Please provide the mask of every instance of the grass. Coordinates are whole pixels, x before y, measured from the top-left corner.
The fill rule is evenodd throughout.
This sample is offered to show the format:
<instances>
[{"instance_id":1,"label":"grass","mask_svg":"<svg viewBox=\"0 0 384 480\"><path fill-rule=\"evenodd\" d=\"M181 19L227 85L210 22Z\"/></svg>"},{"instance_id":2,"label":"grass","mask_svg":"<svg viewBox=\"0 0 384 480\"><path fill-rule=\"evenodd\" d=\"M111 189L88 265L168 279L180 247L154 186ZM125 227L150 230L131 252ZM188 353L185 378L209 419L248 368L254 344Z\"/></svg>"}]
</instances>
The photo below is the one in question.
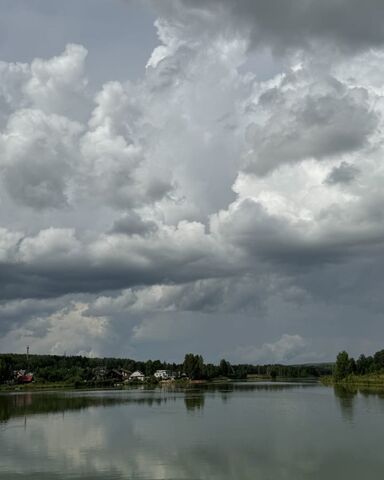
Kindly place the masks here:
<instances>
[{"instance_id":1,"label":"grass","mask_svg":"<svg viewBox=\"0 0 384 480\"><path fill-rule=\"evenodd\" d=\"M0 391L23 391L57 389L73 388L75 384L62 382L42 383L34 382L28 384L0 385Z\"/></svg>"},{"instance_id":2,"label":"grass","mask_svg":"<svg viewBox=\"0 0 384 480\"><path fill-rule=\"evenodd\" d=\"M336 380L333 376L329 376L321 377L321 382L325 385L335 385L358 386L365 386L380 387L384 388L384 373L371 373L373 374L359 375L352 374L340 380Z\"/></svg>"}]
</instances>

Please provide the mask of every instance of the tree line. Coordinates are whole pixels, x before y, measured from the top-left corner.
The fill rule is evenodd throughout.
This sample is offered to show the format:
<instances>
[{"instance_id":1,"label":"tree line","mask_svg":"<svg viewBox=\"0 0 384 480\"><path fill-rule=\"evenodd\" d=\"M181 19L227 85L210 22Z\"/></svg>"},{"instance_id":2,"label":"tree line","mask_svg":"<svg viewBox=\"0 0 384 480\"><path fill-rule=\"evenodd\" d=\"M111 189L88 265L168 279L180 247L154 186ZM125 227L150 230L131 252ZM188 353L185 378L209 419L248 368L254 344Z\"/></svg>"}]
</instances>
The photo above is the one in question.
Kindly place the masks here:
<instances>
[{"instance_id":1,"label":"tree line","mask_svg":"<svg viewBox=\"0 0 384 480\"><path fill-rule=\"evenodd\" d=\"M337 356L336 362L333 375L336 380L340 380L344 379L350 375L364 375L384 372L384 350L380 350L371 356L366 356L362 353L356 360L345 351L340 352Z\"/></svg>"},{"instance_id":2,"label":"tree line","mask_svg":"<svg viewBox=\"0 0 384 480\"><path fill-rule=\"evenodd\" d=\"M220 377L226 377L236 379L243 379L250 375L272 378L281 377L317 377L331 373L331 365L296 365L291 366L275 364L258 365L244 364L232 364L223 358L218 364L206 363L201 355L187 353L182 363L171 363L158 360L139 361L123 358L91 358L83 356L32 355L27 358L25 354L0 354L0 383L5 383L14 380L14 371L23 370L33 372L35 381L43 383L63 382L68 383L81 383L94 381L97 369L108 371L123 369L131 372L139 370L147 377L152 377L157 370L168 370L182 374L193 380L204 379L208 380Z\"/></svg>"}]
</instances>

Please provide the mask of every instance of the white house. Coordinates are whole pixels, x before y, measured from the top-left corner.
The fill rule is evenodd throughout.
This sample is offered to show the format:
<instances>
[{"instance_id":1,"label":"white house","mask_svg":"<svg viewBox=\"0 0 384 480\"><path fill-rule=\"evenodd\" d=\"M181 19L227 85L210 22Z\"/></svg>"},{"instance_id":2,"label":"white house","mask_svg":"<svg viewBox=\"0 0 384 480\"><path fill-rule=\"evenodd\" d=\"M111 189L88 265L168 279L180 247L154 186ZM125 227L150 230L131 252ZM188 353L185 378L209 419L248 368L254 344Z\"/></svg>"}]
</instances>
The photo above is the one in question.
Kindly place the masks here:
<instances>
[{"instance_id":1,"label":"white house","mask_svg":"<svg viewBox=\"0 0 384 480\"><path fill-rule=\"evenodd\" d=\"M157 370L154 374L154 375L157 379L166 380L171 379L176 377L175 373L169 370Z\"/></svg>"},{"instance_id":2,"label":"white house","mask_svg":"<svg viewBox=\"0 0 384 480\"><path fill-rule=\"evenodd\" d=\"M131 380L135 380L144 381L145 377L143 373L139 371L136 371L132 373L129 378Z\"/></svg>"}]
</instances>

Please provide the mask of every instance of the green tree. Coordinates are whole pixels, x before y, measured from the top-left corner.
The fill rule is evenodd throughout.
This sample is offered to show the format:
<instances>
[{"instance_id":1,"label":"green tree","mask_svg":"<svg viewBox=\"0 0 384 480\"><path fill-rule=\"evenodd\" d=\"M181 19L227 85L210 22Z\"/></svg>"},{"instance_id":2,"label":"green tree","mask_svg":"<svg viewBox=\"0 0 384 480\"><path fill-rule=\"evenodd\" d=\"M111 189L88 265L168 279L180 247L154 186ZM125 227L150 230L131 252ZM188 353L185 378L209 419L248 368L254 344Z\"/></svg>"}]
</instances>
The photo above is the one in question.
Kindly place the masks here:
<instances>
[{"instance_id":1,"label":"green tree","mask_svg":"<svg viewBox=\"0 0 384 480\"><path fill-rule=\"evenodd\" d=\"M367 373L367 367L368 367L367 363L367 359L365 355L363 354L361 354L357 360L356 363L356 369L357 373L361 375Z\"/></svg>"},{"instance_id":2,"label":"green tree","mask_svg":"<svg viewBox=\"0 0 384 480\"><path fill-rule=\"evenodd\" d=\"M195 355L190 353L185 355L183 366L183 371L189 378L194 379L200 379L203 377L204 367L203 357L200 355Z\"/></svg>"},{"instance_id":3,"label":"green tree","mask_svg":"<svg viewBox=\"0 0 384 480\"><path fill-rule=\"evenodd\" d=\"M219 367L220 375L228 377L231 373L231 366L229 362L224 359L223 358L220 362Z\"/></svg>"},{"instance_id":4,"label":"green tree","mask_svg":"<svg viewBox=\"0 0 384 480\"><path fill-rule=\"evenodd\" d=\"M6 375L7 371L6 364L4 360L0 359L0 382L2 382L6 380Z\"/></svg>"},{"instance_id":5,"label":"green tree","mask_svg":"<svg viewBox=\"0 0 384 480\"><path fill-rule=\"evenodd\" d=\"M341 351L337 356L335 368L334 373L336 380L340 380L348 376L351 371L351 360L348 355L349 354L345 351Z\"/></svg>"},{"instance_id":6,"label":"green tree","mask_svg":"<svg viewBox=\"0 0 384 480\"><path fill-rule=\"evenodd\" d=\"M151 360L148 360L145 365L145 375L148 376L152 376L154 374L153 363Z\"/></svg>"},{"instance_id":7,"label":"green tree","mask_svg":"<svg viewBox=\"0 0 384 480\"><path fill-rule=\"evenodd\" d=\"M348 366L349 374L351 374L356 373L357 369L356 362L354 359L355 358L350 358L349 361L349 368Z\"/></svg>"},{"instance_id":8,"label":"green tree","mask_svg":"<svg viewBox=\"0 0 384 480\"><path fill-rule=\"evenodd\" d=\"M373 358L374 362L375 369L378 370L384 369L384 350L382 350L375 353Z\"/></svg>"}]
</instances>

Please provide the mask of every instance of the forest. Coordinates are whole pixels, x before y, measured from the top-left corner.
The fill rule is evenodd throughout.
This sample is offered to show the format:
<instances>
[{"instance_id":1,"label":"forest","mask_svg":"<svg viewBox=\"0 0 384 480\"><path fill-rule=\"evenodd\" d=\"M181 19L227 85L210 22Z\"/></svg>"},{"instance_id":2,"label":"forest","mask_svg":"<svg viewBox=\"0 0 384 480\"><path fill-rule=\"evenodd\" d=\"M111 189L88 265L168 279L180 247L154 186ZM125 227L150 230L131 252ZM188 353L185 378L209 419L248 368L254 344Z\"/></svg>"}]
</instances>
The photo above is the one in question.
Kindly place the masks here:
<instances>
[{"instance_id":1,"label":"forest","mask_svg":"<svg viewBox=\"0 0 384 480\"><path fill-rule=\"evenodd\" d=\"M371 356L366 356L362 353L356 360L345 351L340 352L337 356L333 374L334 380L339 381L345 379L350 376L354 375L367 376L365 375L384 373L384 350L379 350Z\"/></svg>"}]
</instances>

